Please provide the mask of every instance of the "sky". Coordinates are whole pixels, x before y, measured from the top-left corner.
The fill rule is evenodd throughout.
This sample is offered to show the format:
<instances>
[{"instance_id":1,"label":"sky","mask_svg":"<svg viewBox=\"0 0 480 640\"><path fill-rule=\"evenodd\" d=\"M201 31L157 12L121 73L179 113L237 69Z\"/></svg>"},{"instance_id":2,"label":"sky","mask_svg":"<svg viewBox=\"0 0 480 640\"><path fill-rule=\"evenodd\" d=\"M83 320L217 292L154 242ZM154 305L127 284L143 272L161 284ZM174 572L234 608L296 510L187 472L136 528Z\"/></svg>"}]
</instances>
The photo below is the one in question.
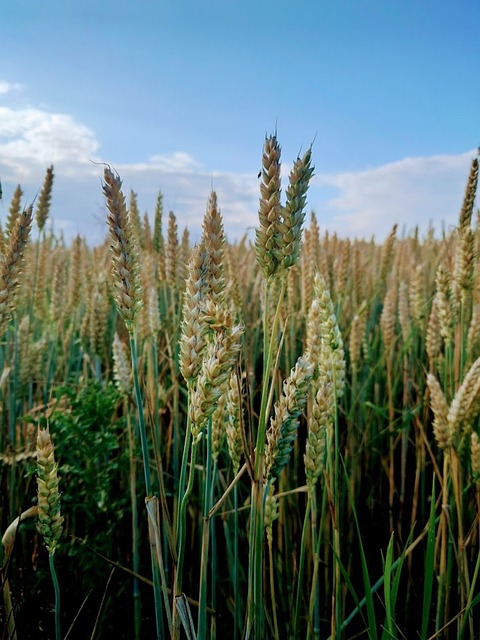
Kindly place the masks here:
<instances>
[{"instance_id":1,"label":"sky","mask_svg":"<svg viewBox=\"0 0 480 640\"><path fill-rule=\"evenodd\" d=\"M313 143L315 174L308 193L307 216L314 210L322 231L337 232L339 236L384 239L396 222L407 233L417 224L423 232L431 222L438 231L456 224L471 161L480 142L479 122L480 4L477 0L247 0L82 0L19 0L2 4L0 15L0 178L3 188L0 217L4 221L15 186L21 184L26 205L39 193L47 166L54 164L55 176L51 213L53 228L68 240L80 233L93 245L106 238L106 211L101 187L104 162L119 172L127 199L131 189L138 194L139 209L153 217L157 194L162 191L165 215L174 210L180 230L188 226L192 239L198 237L210 190L216 190L228 239L235 240L258 224L259 173L265 136L276 131L282 150L282 183L286 189L291 163Z\"/></svg>"}]
</instances>

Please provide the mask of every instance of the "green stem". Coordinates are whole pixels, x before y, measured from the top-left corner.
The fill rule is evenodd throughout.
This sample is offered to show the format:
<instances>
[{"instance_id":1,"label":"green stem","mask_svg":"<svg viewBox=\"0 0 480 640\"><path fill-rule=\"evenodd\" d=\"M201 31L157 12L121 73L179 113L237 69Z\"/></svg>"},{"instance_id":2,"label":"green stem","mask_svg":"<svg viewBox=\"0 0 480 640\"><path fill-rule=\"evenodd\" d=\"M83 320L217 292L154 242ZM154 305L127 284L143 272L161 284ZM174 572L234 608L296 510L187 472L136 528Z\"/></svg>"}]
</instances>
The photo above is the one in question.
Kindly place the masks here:
<instances>
[{"instance_id":1,"label":"green stem","mask_svg":"<svg viewBox=\"0 0 480 640\"><path fill-rule=\"evenodd\" d=\"M130 339L131 356L134 381L135 398L136 400L141 444L144 470L146 493L147 497L152 497L152 486L150 473L149 456L144 412L142 395L139 382L138 369L137 342L133 331L129 333Z\"/></svg>"},{"instance_id":2,"label":"green stem","mask_svg":"<svg viewBox=\"0 0 480 640\"><path fill-rule=\"evenodd\" d=\"M55 636L56 640L61 640L61 623L60 594L60 590L57 576L54 564L54 554L49 554L49 565L53 584L54 588L55 600Z\"/></svg>"},{"instance_id":3,"label":"green stem","mask_svg":"<svg viewBox=\"0 0 480 640\"><path fill-rule=\"evenodd\" d=\"M205 465L203 520L201 559L199 604L198 619L197 640L206 640L207 604L207 585L208 567L209 547L210 525L209 512L210 508L211 482L211 464L212 458L211 443L212 420L211 416L208 422L207 437L207 453Z\"/></svg>"},{"instance_id":4,"label":"green stem","mask_svg":"<svg viewBox=\"0 0 480 640\"><path fill-rule=\"evenodd\" d=\"M465 613L461 627L459 635L459 640L463 640L467 624L467 623L472 621L472 616L471 612L472 604L475 594L476 585L480 571L480 554L478 554L475 566L474 572L466 605L465 609ZM478 598L478 591L477 593L477 600Z\"/></svg>"},{"instance_id":5,"label":"green stem","mask_svg":"<svg viewBox=\"0 0 480 640\"><path fill-rule=\"evenodd\" d=\"M168 589L163 560L162 543L159 526L159 503L158 499L155 495L154 497L145 499L148 519L150 547L152 562L152 567L154 571L154 583L155 603L160 602L163 593L164 604L170 633L172 633L173 624L172 623L172 616L168 596ZM163 617L160 616L161 632L162 637L164 637L163 621ZM161 608L157 608L160 614L162 612Z\"/></svg>"},{"instance_id":6,"label":"green stem","mask_svg":"<svg viewBox=\"0 0 480 640\"><path fill-rule=\"evenodd\" d=\"M269 563L270 585L271 601L273 622L274 632L274 636L275 640L280 640L279 630L278 626L277 609L276 599L275 582L275 574L273 558L273 544L269 540L268 547L269 559Z\"/></svg>"},{"instance_id":7,"label":"green stem","mask_svg":"<svg viewBox=\"0 0 480 640\"><path fill-rule=\"evenodd\" d=\"M443 626L447 580L447 549L448 543L447 520L447 510L443 507L440 518L440 534L441 538L439 554L438 583L436 610L436 623L435 630L438 631ZM449 500L448 483L449 455L445 450L444 455L442 490L442 505L448 505Z\"/></svg>"},{"instance_id":8,"label":"green stem","mask_svg":"<svg viewBox=\"0 0 480 640\"><path fill-rule=\"evenodd\" d=\"M173 638L179 638L179 612L175 604L176 598L181 595L182 587L182 579L184 555L185 551L186 527L186 511L189 494L193 487L193 468L195 463L196 449L196 445L191 445L192 439L190 415L190 406L193 384L191 380L187 381L188 390L187 422L180 474L178 478L178 487L176 493L176 502L174 528L177 547L177 562L175 572L175 582L173 596ZM191 457L191 463L188 487L185 488L188 467L189 453Z\"/></svg>"},{"instance_id":9,"label":"green stem","mask_svg":"<svg viewBox=\"0 0 480 640\"><path fill-rule=\"evenodd\" d=\"M324 529L327 516L327 489L324 484L322 494L322 500L321 515L319 525L317 530L316 501L315 495L315 506L311 509L312 521L312 547L314 555L313 560L314 564L311 587L309 607L309 620L313 622L313 629L309 623L307 630L307 640L312 637L316 640L320 638L320 598L318 574L319 574L319 567L320 549L322 540L321 536L317 534L317 531L322 532Z\"/></svg>"},{"instance_id":10,"label":"green stem","mask_svg":"<svg viewBox=\"0 0 480 640\"><path fill-rule=\"evenodd\" d=\"M262 583L264 515L263 505L264 501L262 496L264 455L267 419L268 419L269 393L277 331L280 317L280 311L284 295L286 283L283 279L273 323L271 331L269 331L268 313L269 307L269 295L271 283L267 282L266 286L264 316L263 322L264 358L261 403L255 453L254 478L252 485L249 541L250 545L249 564L247 636L255 626L254 638L263 638L263 606Z\"/></svg>"},{"instance_id":11,"label":"green stem","mask_svg":"<svg viewBox=\"0 0 480 640\"><path fill-rule=\"evenodd\" d=\"M190 409L190 403L192 388L190 381L189 382L188 395L187 420L187 424L180 473L178 484L178 501L176 517L174 529L178 538L179 531L181 524L181 517L180 517L182 506L182 500L184 495L190 450L191 446L191 432Z\"/></svg>"},{"instance_id":12,"label":"green stem","mask_svg":"<svg viewBox=\"0 0 480 640\"><path fill-rule=\"evenodd\" d=\"M342 613L341 590L341 571L340 564L341 556L340 533L340 494L339 461L339 444L340 446L337 404L336 396L334 399L334 437L333 442L334 450L329 454L331 484L333 508L332 518L333 534L334 569L333 576L333 590L332 594L333 598L332 623L332 636L336 636L336 630L340 630ZM333 384L335 390L335 378Z\"/></svg>"},{"instance_id":13,"label":"green stem","mask_svg":"<svg viewBox=\"0 0 480 640\"><path fill-rule=\"evenodd\" d=\"M208 511L206 515L209 523L210 537L211 559L210 563L211 597L211 607L214 612L216 612L217 606L216 590L217 582L217 553L216 534L215 521L211 519ZM213 469L209 502L209 510L214 501L215 481L217 477L218 467L218 459L215 459ZM216 614L214 613L211 617L210 634L210 640L216 640Z\"/></svg>"},{"instance_id":14,"label":"green stem","mask_svg":"<svg viewBox=\"0 0 480 640\"><path fill-rule=\"evenodd\" d=\"M295 606L293 624L293 634L292 638L298 638L298 624L301 601L301 594L302 590L305 561L306 536L311 508L311 495L309 491L302 531L299 565L297 583L297 589Z\"/></svg>"},{"instance_id":15,"label":"green stem","mask_svg":"<svg viewBox=\"0 0 480 640\"><path fill-rule=\"evenodd\" d=\"M135 640L139 640L141 628L141 608L139 582L136 576L140 574L139 553L138 526L138 513L136 491L136 464L134 456L134 442L133 431L130 419L130 413L125 409L128 421L129 446L130 470L130 485L132 516L132 545L133 569L135 576L133 579L134 619L134 634Z\"/></svg>"},{"instance_id":16,"label":"green stem","mask_svg":"<svg viewBox=\"0 0 480 640\"><path fill-rule=\"evenodd\" d=\"M234 493L234 564L233 568L234 576L234 640L238 640L238 633L241 628L240 606L239 591L239 576L238 559L239 549L238 520L238 485L236 484L233 489Z\"/></svg>"},{"instance_id":17,"label":"green stem","mask_svg":"<svg viewBox=\"0 0 480 640\"><path fill-rule=\"evenodd\" d=\"M190 495L193 489L196 458L198 443L194 442L191 449L190 470L189 475L188 484L180 504L178 521L177 542L177 566L175 584L174 597L180 596L182 592L182 581L183 565L185 553L186 527L186 511Z\"/></svg>"},{"instance_id":18,"label":"green stem","mask_svg":"<svg viewBox=\"0 0 480 640\"><path fill-rule=\"evenodd\" d=\"M153 497L150 471L149 456L143 401L140 385L138 373L137 341L133 330L129 331L132 367L134 382L135 397L136 401L143 462L146 492L147 501ZM164 637L163 628L163 608L161 594L160 577L156 559L151 551L152 577L153 575L155 608L157 640Z\"/></svg>"}]
</instances>

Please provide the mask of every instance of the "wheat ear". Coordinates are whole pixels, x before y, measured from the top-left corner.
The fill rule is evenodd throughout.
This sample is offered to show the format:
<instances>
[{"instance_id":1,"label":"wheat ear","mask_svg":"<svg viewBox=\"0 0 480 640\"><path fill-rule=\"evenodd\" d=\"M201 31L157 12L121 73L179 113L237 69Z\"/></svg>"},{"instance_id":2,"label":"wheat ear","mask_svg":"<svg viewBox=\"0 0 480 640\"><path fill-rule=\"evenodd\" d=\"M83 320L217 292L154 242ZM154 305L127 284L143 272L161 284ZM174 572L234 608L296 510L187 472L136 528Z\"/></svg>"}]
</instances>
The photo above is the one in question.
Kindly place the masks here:
<instances>
[{"instance_id":1,"label":"wheat ear","mask_svg":"<svg viewBox=\"0 0 480 640\"><path fill-rule=\"evenodd\" d=\"M47 169L43 185L40 194L36 211L36 220L39 231L43 231L50 209L54 176L53 165Z\"/></svg>"},{"instance_id":2,"label":"wheat ear","mask_svg":"<svg viewBox=\"0 0 480 640\"><path fill-rule=\"evenodd\" d=\"M282 220L279 226L281 237L282 264L283 268L288 269L296 263L299 257L303 223L305 218L305 214L306 196L310 180L313 175L314 168L311 164L312 156L311 146L302 157L298 157L295 162L289 177L289 186L286 192L286 204L283 211Z\"/></svg>"},{"instance_id":3,"label":"wheat ear","mask_svg":"<svg viewBox=\"0 0 480 640\"><path fill-rule=\"evenodd\" d=\"M134 330L137 315L142 303L142 293L138 276L138 260L137 249L134 243L132 226L127 213L124 196L121 189L122 183L118 175L114 175L110 168L106 167L104 171L104 182L103 189L109 212L107 219L111 240L112 264L112 273L114 285L114 296L118 310L124 321L129 333Z\"/></svg>"},{"instance_id":4,"label":"wheat ear","mask_svg":"<svg viewBox=\"0 0 480 640\"><path fill-rule=\"evenodd\" d=\"M260 187L261 195L259 205L259 226L256 230L256 237L255 246L257 259L266 278L273 277L278 270L282 259L282 253L279 245L280 239L279 226L281 215L280 195L281 191L281 179L280 175L281 167L281 148L275 135L265 138L262 163L262 181Z\"/></svg>"},{"instance_id":5,"label":"wheat ear","mask_svg":"<svg viewBox=\"0 0 480 640\"><path fill-rule=\"evenodd\" d=\"M12 317L13 311L15 307L15 301L24 253L28 240L31 228L32 218L32 208L31 206L18 215L14 226L10 234L9 240L4 253L0 258L0 337L4 334L8 324Z\"/></svg>"},{"instance_id":6,"label":"wheat ear","mask_svg":"<svg viewBox=\"0 0 480 640\"><path fill-rule=\"evenodd\" d=\"M23 195L23 191L19 183L16 188L12 197L9 209L8 215L5 226L6 236L6 240L8 243L8 238L12 231L15 225L17 218L20 213L21 207L21 200Z\"/></svg>"},{"instance_id":7,"label":"wheat ear","mask_svg":"<svg viewBox=\"0 0 480 640\"><path fill-rule=\"evenodd\" d=\"M312 409L308 421L308 434L304 457L304 461L306 477L306 483L309 491L313 491L318 479L324 469L327 437L331 432L333 428L335 412L335 400L333 392L333 384L327 383L320 384L312 404Z\"/></svg>"},{"instance_id":8,"label":"wheat ear","mask_svg":"<svg viewBox=\"0 0 480 640\"><path fill-rule=\"evenodd\" d=\"M241 347L241 338L244 330L242 326L233 324L232 317L212 302L204 316L205 321L210 327L210 335L202 365L192 397L190 408L190 414L192 425L192 433L195 442L200 439L202 430L210 417L216 409L219 399L226 392L229 378Z\"/></svg>"},{"instance_id":9,"label":"wheat ear","mask_svg":"<svg viewBox=\"0 0 480 640\"><path fill-rule=\"evenodd\" d=\"M202 304L208 291L210 260L203 240L194 249L188 265L188 274L184 296L180 343L180 370L186 382L197 377L202 363L202 356L206 343L205 337L206 329L206 324L203 317Z\"/></svg>"},{"instance_id":10,"label":"wheat ear","mask_svg":"<svg viewBox=\"0 0 480 640\"><path fill-rule=\"evenodd\" d=\"M275 405L274 412L267 434L267 444L265 452L266 481L276 479L288 461L293 447L293 443L297 435L300 417L306 405L308 391L314 368L308 359L300 357L283 386L283 393Z\"/></svg>"},{"instance_id":11,"label":"wheat ear","mask_svg":"<svg viewBox=\"0 0 480 640\"><path fill-rule=\"evenodd\" d=\"M477 485L480 484L480 445L479 438L477 432L472 431L470 437L471 468L472 472L472 476L473 480Z\"/></svg>"},{"instance_id":12,"label":"wheat ear","mask_svg":"<svg viewBox=\"0 0 480 640\"><path fill-rule=\"evenodd\" d=\"M474 418L477 417L480 407L480 356L472 365L455 395L450 407L448 414L448 421L452 435L458 433L462 436L468 431Z\"/></svg>"},{"instance_id":13,"label":"wheat ear","mask_svg":"<svg viewBox=\"0 0 480 640\"><path fill-rule=\"evenodd\" d=\"M58 488L59 482L54 454L54 449L48 428L46 429L39 429L37 439L37 473L38 495L38 531L44 538L49 554L53 555L62 532L63 518L60 511L60 493Z\"/></svg>"},{"instance_id":14,"label":"wheat ear","mask_svg":"<svg viewBox=\"0 0 480 640\"><path fill-rule=\"evenodd\" d=\"M448 422L448 405L440 385L436 377L431 372L427 376L427 384L430 391L431 401L431 405L434 416L433 429L435 438L439 447L446 450L451 444L451 434Z\"/></svg>"},{"instance_id":15,"label":"wheat ear","mask_svg":"<svg viewBox=\"0 0 480 640\"><path fill-rule=\"evenodd\" d=\"M228 420L226 432L228 449L231 460L234 476L239 472L241 456L244 452L242 433L242 423L243 419L242 408L242 399L239 390L239 378L234 370L229 378L229 386L227 394L227 408Z\"/></svg>"}]
</instances>

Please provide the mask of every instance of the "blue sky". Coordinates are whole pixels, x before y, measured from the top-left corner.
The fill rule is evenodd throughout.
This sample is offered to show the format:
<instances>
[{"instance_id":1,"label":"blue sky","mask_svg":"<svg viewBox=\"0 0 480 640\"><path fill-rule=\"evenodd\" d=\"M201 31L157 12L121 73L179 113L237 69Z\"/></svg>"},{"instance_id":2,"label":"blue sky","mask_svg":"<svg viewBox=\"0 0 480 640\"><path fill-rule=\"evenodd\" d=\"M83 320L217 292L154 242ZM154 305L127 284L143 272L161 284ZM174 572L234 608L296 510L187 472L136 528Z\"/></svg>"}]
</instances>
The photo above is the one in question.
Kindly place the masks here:
<instances>
[{"instance_id":1,"label":"blue sky","mask_svg":"<svg viewBox=\"0 0 480 640\"><path fill-rule=\"evenodd\" d=\"M108 162L120 172L126 193L136 190L141 210L153 213L157 191L163 191L165 208L176 212L180 228L188 225L194 237L198 233L210 188L216 188L228 235L233 239L257 223L258 175L264 136L277 128L286 179L291 162L314 140L316 174L309 194L308 211L315 210L321 227L343 235L384 238L396 221L401 226L455 224L470 163L480 139L478 123L480 46L478 39L480 4L475 0L329 0L303 1L237 0L103 1L17 0L1 7L0 109L0 173L4 194L0 214L4 218L14 186L21 182L27 200L36 194L47 166L54 163L56 176L52 212L56 229L63 229L67 238L79 232L95 243L105 236L100 162Z\"/></svg>"}]
</instances>

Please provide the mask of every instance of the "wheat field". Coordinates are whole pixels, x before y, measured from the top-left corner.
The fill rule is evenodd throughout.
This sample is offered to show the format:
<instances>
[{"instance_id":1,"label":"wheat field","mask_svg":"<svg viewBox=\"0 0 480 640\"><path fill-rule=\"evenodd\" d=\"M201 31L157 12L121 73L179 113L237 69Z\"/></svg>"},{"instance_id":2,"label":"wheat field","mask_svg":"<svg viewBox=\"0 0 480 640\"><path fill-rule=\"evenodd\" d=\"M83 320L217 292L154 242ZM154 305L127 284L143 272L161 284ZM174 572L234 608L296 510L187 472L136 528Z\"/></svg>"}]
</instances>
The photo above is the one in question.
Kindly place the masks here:
<instances>
[{"instance_id":1,"label":"wheat field","mask_svg":"<svg viewBox=\"0 0 480 640\"><path fill-rule=\"evenodd\" d=\"M315 168L312 148L295 160L287 184L281 184L281 148L275 135L265 137L256 235L232 242L225 236L221 205L213 190L206 204L201 240L192 244L188 229L179 230L174 212L165 212L161 192L151 216L139 212L136 192L123 193L121 178L106 165L102 181L106 210L104 243L92 248L80 235L69 244L48 229L51 202L55 195L54 168L49 166L37 202L24 206L21 186L3 197L5 215L0 234L0 443L3 600L0 609L2 639L84 638L293 639L480 639L480 438L480 213L474 210L478 173L477 158L466 169L466 187L456 229L400 232L396 224L384 243L338 237L323 230L320 216L307 212L308 187Z\"/></svg>"}]
</instances>

